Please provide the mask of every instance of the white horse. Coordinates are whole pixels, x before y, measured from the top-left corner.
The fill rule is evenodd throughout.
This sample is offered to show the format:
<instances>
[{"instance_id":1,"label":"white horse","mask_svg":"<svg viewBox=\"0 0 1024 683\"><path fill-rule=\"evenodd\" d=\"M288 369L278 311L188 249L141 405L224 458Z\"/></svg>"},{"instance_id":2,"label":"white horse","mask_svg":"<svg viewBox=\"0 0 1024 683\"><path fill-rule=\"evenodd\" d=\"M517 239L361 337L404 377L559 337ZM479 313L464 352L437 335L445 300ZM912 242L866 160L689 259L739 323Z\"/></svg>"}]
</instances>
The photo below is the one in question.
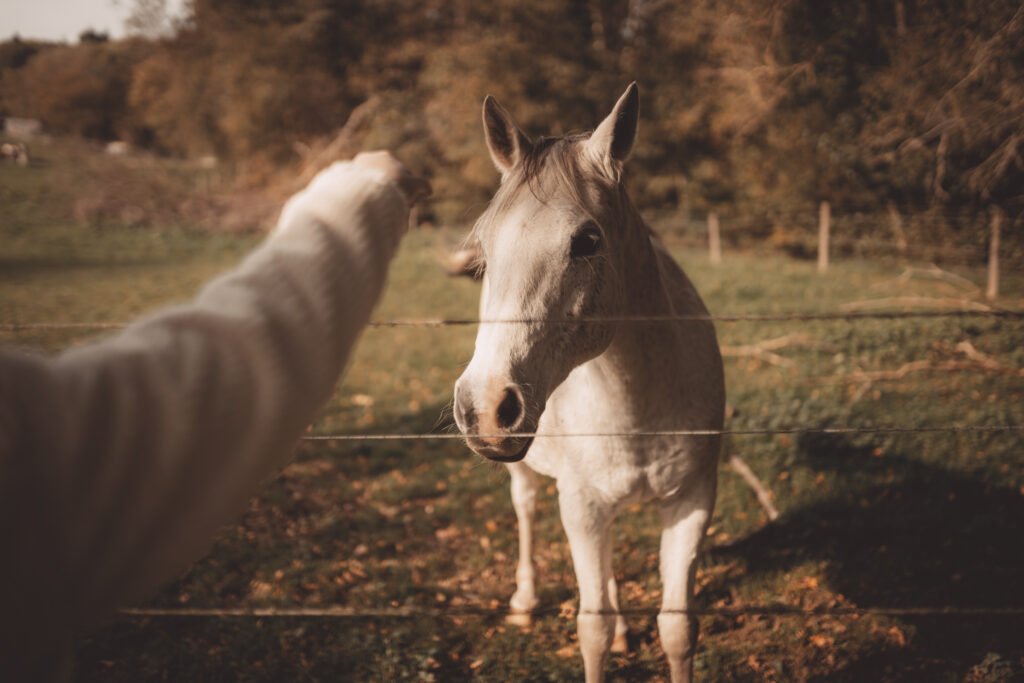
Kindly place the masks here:
<instances>
[{"instance_id":1,"label":"white horse","mask_svg":"<svg viewBox=\"0 0 1024 683\"><path fill-rule=\"evenodd\" d=\"M713 511L720 440L718 435L652 435L648 432L721 430L725 396L721 358L713 326L694 287L643 222L626 194L621 175L637 133L638 91L632 83L593 134L531 140L490 95L483 104L484 133L492 158L502 175L501 187L473 230L486 264L480 307L481 323L472 360L455 386L454 410L457 423L474 452L508 464L520 543L512 612L529 613L536 605L531 535L539 473L557 479L559 505L579 585L578 635L587 681L602 681L607 654L614 644L624 648L626 625L619 611L611 558L610 526L617 513L633 503L651 500L658 508L663 528L661 546L662 605L657 624L674 682L691 680L698 621L690 613L697 551ZM684 321L623 321L623 317L690 317Z\"/></svg>"}]
</instances>

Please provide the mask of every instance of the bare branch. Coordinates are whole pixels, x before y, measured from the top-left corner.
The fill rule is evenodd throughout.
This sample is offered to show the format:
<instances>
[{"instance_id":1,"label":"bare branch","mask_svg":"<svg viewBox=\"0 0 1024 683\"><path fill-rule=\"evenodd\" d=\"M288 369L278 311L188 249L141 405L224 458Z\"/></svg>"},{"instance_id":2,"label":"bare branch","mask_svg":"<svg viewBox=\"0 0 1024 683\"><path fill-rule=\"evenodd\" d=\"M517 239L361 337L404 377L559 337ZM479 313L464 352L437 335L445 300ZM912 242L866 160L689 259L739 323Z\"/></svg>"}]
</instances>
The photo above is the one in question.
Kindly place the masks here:
<instances>
[{"instance_id":1,"label":"bare branch","mask_svg":"<svg viewBox=\"0 0 1024 683\"><path fill-rule=\"evenodd\" d=\"M794 365L792 361L773 352L791 346L818 348L826 350L834 350L834 348L821 343L813 335L797 333L759 342L755 344L732 346L726 345L721 347L721 355L735 357L752 356L776 366L789 366Z\"/></svg>"},{"instance_id":2,"label":"bare branch","mask_svg":"<svg viewBox=\"0 0 1024 683\"><path fill-rule=\"evenodd\" d=\"M953 298L938 298L906 296L902 297L891 297L879 299L849 302L840 306L841 311L871 310L883 308L898 307L916 307L962 309L974 311L991 312L992 308L984 304L969 299Z\"/></svg>"},{"instance_id":3,"label":"bare branch","mask_svg":"<svg viewBox=\"0 0 1024 683\"><path fill-rule=\"evenodd\" d=\"M873 285L871 289L882 289L894 285L902 285L917 277L942 281L962 289L977 293L981 291L980 287L966 278L944 270L933 263L928 268L908 267L897 278Z\"/></svg>"},{"instance_id":4,"label":"bare branch","mask_svg":"<svg viewBox=\"0 0 1024 683\"><path fill-rule=\"evenodd\" d=\"M731 455L728 460L729 466L753 489L758 500L761 506L770 520L773 521L779 517L779 513L773 503L773 495L758 478L745 462L738 455Z\"/></svg>"},{"instance_id":5,"label":"bare branch","mask_svg":"<svg viewBox=\"0 0 1024 683\"><path fill-rule=\"evenodd\" d=\"M851 404L859 401L876 382L899 381L913 373L924 372L976 372L996 374L1008 374L1024 377L1024 368L1018 368L1001 363L990 356L979 351L969 341L961 341L956 345L954 350L967 356L968 360L947 360L943 361L919 360L906 363L896 369L872 371L858 370L849 374L808 379L805 384L861 383L861 387L850 397Z\"/></svg>"}]
</instances>

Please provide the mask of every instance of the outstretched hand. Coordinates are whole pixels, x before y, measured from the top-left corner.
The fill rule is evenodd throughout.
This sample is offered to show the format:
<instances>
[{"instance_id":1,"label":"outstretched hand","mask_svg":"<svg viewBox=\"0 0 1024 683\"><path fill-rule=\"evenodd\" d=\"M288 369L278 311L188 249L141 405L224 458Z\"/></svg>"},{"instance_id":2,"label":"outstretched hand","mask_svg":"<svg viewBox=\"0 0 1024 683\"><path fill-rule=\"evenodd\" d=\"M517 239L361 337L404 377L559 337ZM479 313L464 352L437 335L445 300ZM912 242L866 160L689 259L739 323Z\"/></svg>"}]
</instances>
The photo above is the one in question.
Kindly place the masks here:
<instances>
[{"instance_id":1,"label":"outstretched hand","mask_svg":"<svg viewBox=\"0 0 1024 683\"><path fill-rule=\"evenodd\" d=\"M373 168L384 171L390 180L396 183L406 198L407 202L411 207L418 199L430 196L432 189L430 183L425 179L415 175L387 150L377 150L358 153L353 160L354 164L368 168Z\"/></svg>"}]
</instances>

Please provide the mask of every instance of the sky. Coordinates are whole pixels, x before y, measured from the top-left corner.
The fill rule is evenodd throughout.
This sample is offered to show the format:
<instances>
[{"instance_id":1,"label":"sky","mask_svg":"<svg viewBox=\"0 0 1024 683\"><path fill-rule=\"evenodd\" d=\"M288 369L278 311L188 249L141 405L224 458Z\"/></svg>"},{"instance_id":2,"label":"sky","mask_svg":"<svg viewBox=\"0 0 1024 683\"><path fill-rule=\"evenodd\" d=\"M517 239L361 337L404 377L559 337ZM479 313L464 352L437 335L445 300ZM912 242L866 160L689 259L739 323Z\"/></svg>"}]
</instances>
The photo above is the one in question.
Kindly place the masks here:
<instances>
[{"instance_id":1,"label":"sky","mask_svg":"<svg viewBox=\"0 0 1024 683\"><path fill-rule=\"evenodd\" d=\"M91 28L100 33L107 33L113 40L125 36L124 23L134 4L134 0L0 0L0 41L9 39L15 34L24 39L36 39L54 41L77 42L79 34ZM182 0L169 0L168 7L172 14L182 6Z\"/></svg>"}]
</instances>

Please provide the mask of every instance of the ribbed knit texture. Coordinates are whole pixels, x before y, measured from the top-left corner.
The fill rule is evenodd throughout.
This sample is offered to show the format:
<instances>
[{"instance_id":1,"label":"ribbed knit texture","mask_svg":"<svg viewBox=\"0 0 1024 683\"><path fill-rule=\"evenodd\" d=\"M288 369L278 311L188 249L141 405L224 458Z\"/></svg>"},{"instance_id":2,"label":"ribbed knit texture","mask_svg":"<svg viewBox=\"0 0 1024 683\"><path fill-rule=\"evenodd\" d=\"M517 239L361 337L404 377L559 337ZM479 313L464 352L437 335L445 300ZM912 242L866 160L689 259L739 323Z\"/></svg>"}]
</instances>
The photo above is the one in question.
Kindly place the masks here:
<instances>
[{"instance_id":1,"label":"ribbed knit texture","mask_svg":"<svg viewBox=\"0 0 1024 683\"><path fill-rule=\"evenodd\" d=\"M70 652L76 636L120 607L146 596L202 555L218 529L238 515L263 481L287 461L299 436L335 386L350 351L381 292L388 263L405 228L408 215L404 196L381 172L342 162L324 171L286 205L274 233L235 270L209 283L192 303L167 310L135 323L114 337L48 359L0 352L0 680L63 680L70 675Z\"/></svg>"}]
</instances>

